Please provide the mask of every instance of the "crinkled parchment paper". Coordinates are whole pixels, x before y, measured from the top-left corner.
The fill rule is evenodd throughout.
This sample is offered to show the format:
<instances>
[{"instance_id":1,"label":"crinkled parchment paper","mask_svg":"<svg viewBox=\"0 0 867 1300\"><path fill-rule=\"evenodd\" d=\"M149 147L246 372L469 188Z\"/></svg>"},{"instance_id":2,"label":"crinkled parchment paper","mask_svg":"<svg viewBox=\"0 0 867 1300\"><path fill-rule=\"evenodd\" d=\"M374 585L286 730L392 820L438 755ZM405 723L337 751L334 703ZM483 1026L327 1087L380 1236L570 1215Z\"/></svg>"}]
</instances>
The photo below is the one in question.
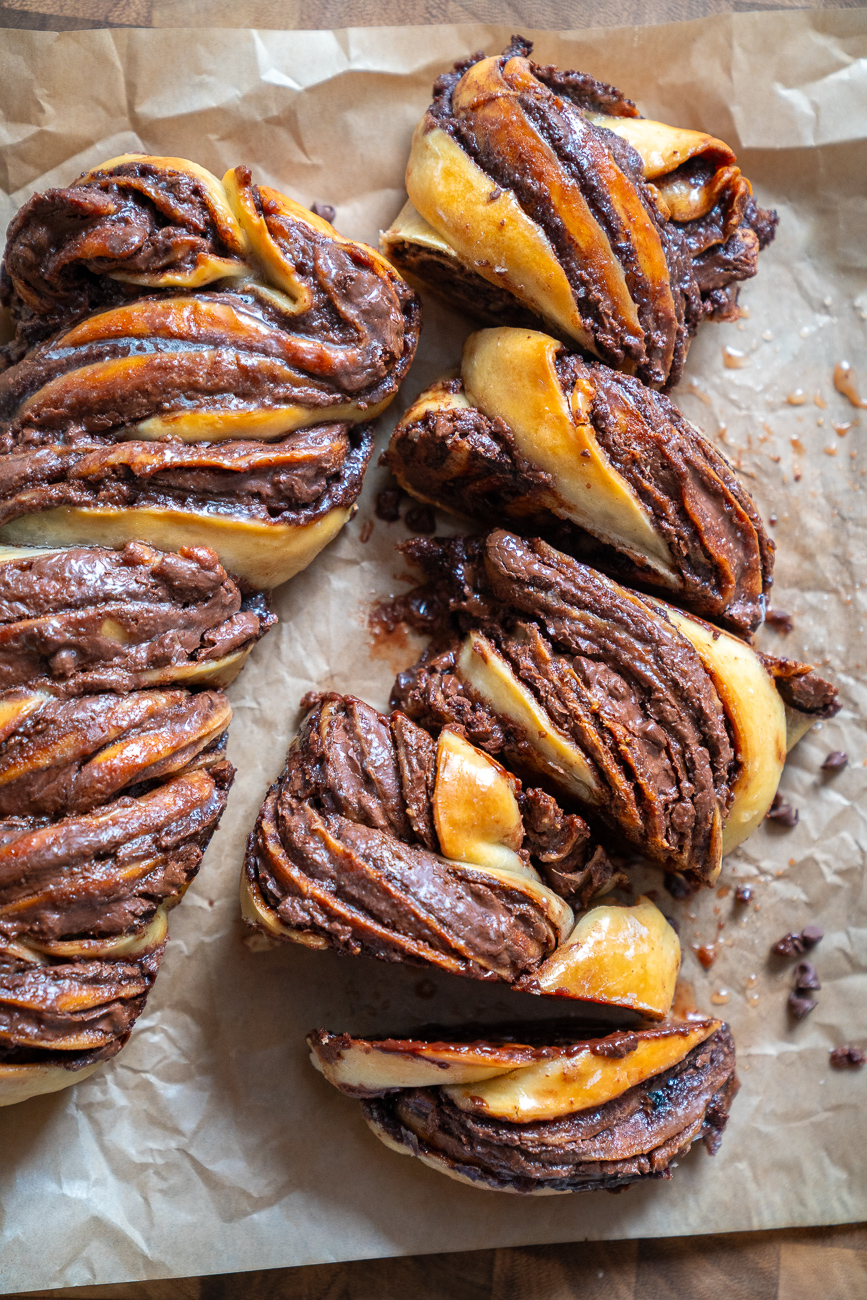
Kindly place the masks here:
<instances>
[{"instance_id":1,"label":"crinkled parchment paper","mask_svg":"<svg viewBox=\"0 0 867 1300\"><path fill-rule=\"evenodd\" d=\"M738 325L706 325L691 351L677 400L738 465L780 544L773 604L793 613L794 632L763 632L762 646L830 666L841 688L846 709L798 745L784 774L782 791L801 811L794 830L766 824L724 867L720 889L686 905L658 896L681 923L685 977L700 1006L729 1017L738 1043L743 1085L719 1156L693 1151L671 1181L632 1189L625 1195L526 1199L468 1190L386 1150L367 1132L356 1104L338 1095L307 1064L303 1034L314 1025L377 1034L427 1021L544 1016L545 1002L457 979L291 947L256 954L243 945L236 890L244 840L266 788L279 771L302 693L314 686L351 690L382 706L394 671L414 656L399 639L372 648L365 612L374 595L403 589L394 546L405 527L377 522L363 544L383 471L371 471L358 515L328 552L275 598L282 623L258 649L234 688L230 755L240 769L226 815L195 886L171 921L172 941L154 993L126 1051L95 1076L68 1092L0 1112L0 1281L9 1290L305 1264L340 1259L579 1239L683 1234L853 1221L867 1214L863 1110L867 1073L830 1070L828 1049L864 1037L866 904L861 872L865 836L864 607L867 414L834 389L832 370L843 359L858 368L867 398L867 14L846 12L728 15L679 26L538 35L538 55L620 84L652 116L710 131L733 143L761 201L780 210L779 236L741 296L748 314ZM470 50L503 48L507 29L440 27L323 32L225 31L4 32L0 49L2 223L36 189L67 183L82 169L128 149L192 157L218 173L239 161L300 200L333 203L341 231L373 242L403 202L402 174L410 137L436 74ZM813 957L823 982L817 1011L799 1025L786 1020L789 972L768 965L768 945L783 933L819 921L826 935ZM431 302L416 363L401 397L404 403L458 357L467 324ZM819 764L835 748L851 755L843 773L823 778ZM749 879L754 903L737 909L725 887ZM706 972L690 947L717 939L718 957Z\"/></svg>"}]
</instances>

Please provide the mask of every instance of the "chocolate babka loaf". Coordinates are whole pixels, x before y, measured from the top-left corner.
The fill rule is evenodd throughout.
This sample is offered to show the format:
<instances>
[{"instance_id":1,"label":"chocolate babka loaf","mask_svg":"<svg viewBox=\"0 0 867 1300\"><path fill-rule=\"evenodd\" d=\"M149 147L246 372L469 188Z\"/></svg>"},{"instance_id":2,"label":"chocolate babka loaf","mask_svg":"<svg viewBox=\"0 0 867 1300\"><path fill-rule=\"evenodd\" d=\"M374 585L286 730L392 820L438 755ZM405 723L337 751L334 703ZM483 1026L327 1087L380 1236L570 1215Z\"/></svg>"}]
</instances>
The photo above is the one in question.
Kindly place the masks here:
<instances>
[{"instance_id":1,"label":"chocolate babka loaf","mask_svg":"<svg viewBox=\"0 0 867 1300\"><path fill-rule=\"evenodd\" d=\"M512 1034L491 1033L482 1039L448 1030L401 1039L367 1040L320 1030L308 1035L312 1063L338 1090L361 1100L364 1117L376 1136L398 1153L415 1155L433 1168L477 1188L535 1195L620 1188L649 1179L670 1178L672 1165L699 1140L712 1155L718 1148L737 1087L734 1045L727 1026L714 1019L611 1032L576 1025L528 1025Z\"/></svg>"},{"instance_id":2,"label":"chocolate babka loaf","mask_svg":"<svg viewBox=\"0 0 867 1300\"><path fill-rule=\"evenodd\" d=\"M157 974L167 935L166 912L178 902L195 875L224 808L234 770L223 753L231 710L223 691L170 689L59 697L44 690L19 688L0 693L0 1106L76 1083L123 1047Z\"/></svg>"},{"instance_id":3,"label":"chocolate babka loaf","mask_svg":"<svg viewBox=\"0 0 867 1300\"><path fill-rule=\"evenodd\" d=\"M552 994L630 1009L658 1019L670 1010L680 958L678 937L659 910L646 898L631 906L592 902L616 883L607 857L595 846L581 817L565 814L549 794L522 784L454 728L442 728L437 742L399 711L387 717L352 696L319 695L290 751L283 774L268 793L248 845L241 889L244 919L270 936L353 954L426 965L479 979L502 981L521 991Z\"/></svg>"},{"instance_id":4,"label":"chocolate babka loaf","mask_svg":"<svg viewBox=\"0 0 867 1300\"><path fill-rule=\"evenodd\" d=\"M125 155L84 174L70 187L35 195L11 223L0 285L0 299L10 311L17 331L0 361L0 536L7 541L35 544L150 542L168 549L204 544L215 549L228 569L259 589L274 586L300 570L334 537L351 512L373 447L369 421L391 401L414 356L420 321L417 298L378 252L340 236L329 223L267 186L255 186L244 166L229 171L222 181L183 159Z\"/></svg>"},{"instance_id":5,"label":"chocolate babka loaf","mask_svg":"<svg viewBox=\"0 0 867 1300\"><path fill-rule=\"evenodd\" d=\"M624 581L661 594L740 633L749 634L762 622L771 583L774 546L750 497L725 458L681 414L667 398L630 377L567 352L556 340L535 331L505 327L477 332L464 347L461 378L444 380L422 393L396 427L384 459L403 488L426 501L490 525L506 521L522 535L545 536L559 548Z\"/></svg>"},{"instance_id":6,"label":"chocolate babka loaf","mask_svg":"<svg viewBox=\"0 0 867 1300\"><path fill-rule=\"evenodd\" d=\"M710 884L718 877L722 855L740 844L770 809L789 746L817 719L837 712L836 689L805 666L762 656L738 638L621 586L538 539L528 541L498 529L485 538L413 539L401 549L429 577L427 585L399 601L396 611L434 634L433 643L414 667L398 676L391 703L430 728L461 726L469 740L524 773L533 773L566 800L574 800L618 841L668 869Z\"/></svg>"},{"instance_id":7,"label":"chocolate babka loaf","mask_svg":"<svg viewBox=\"0 0 867 1300\"><path fill-rule=\"evenodd\" d=\"M415 133L405 178L409 201L381 243L397 268L427 283L463 310L496 324L525 324L539 317L558 333L609 364L655 387L672 387L680 377L690 338L704 316L736 319L737 283L755 275L758 251L773 239L777 214L759 209L729 145L706 134L645 119L621 92L586 75L530 62L531 43L516 37L500 57L473 54L436 82L433 102Z\"/></svg>"}]
</instances>

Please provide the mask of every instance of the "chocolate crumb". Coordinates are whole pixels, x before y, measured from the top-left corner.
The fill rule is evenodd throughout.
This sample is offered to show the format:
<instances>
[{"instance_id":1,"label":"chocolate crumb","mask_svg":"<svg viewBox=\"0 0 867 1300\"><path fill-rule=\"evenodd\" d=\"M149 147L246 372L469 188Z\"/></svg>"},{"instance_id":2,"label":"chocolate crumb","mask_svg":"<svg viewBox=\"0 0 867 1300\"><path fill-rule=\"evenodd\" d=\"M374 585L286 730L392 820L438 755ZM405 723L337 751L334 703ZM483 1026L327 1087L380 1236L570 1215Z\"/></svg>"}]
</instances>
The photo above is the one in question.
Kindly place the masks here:
<instances>
[{"instance_id":1,"label":"chocolate crumb","mask_svg":"<svg viewBox=\"0 0 867 1300\"><path fill-rule=\"evenodd\" d=\"M385 522L396 522L400 517L400 508L403 491L398 486L390 486L380 491L376 499L375 508L375 513L377 517Z\"/></svg>"},{"instance_id":2,"label":"chocolate crumb","mask_svg":"<svg viewBox=\"0 0 867 1300\"><path fill-rule=\"evenodd\" d=\"M832 751L826 758L821 766L821 770L830 773L837 773L847 766L848 762L848 756L846 752L842 751Z\"/></svg>"},{"instance_id":3,"label":"chocolate crumb","mask_svg":"<svg viewBox=\"0 0 867 1300\"><path fill-rule=\"evenodd\" d=\"M816 925L808 925L801 932L801 940L805 948L811 948L820 942L824 935L823 929Z\"/></svg>"},{"instance_id":4,"label":"chocolate crumb","mask_svg":"<svg viewBox=\"0 0 867 1300\"><path fill-rule=\"evenodd\" d=\"M772 628L781 635L786 635L792 631L794 627L794 622L793 617L789 612L779 609L768 607L765 620L768 626Z\"/></svg>"},{"instance_id":5,"label":"chocolate crumb","mask_svg":"<svg viewBox=\"0 0 867 1300\"><path fill-rule=\"evenodd\" d=\"M487 201L490 202L496 201L502 195L503 191L499 186L496 186L489 192Z\"/></svg>"},{"instance_id":6,"label":"chocolate crumb","mask_svg":"<svg viewBox=\"0 0 867 1300\"><path fill-rule=\"evenodd\" d=\"M666 873L664 877L664 884L666 889L671 896L676 899L684 899L690 897L692 893L691 887L682 875L675 873Z\"/></svg>"},{"instance_id":7,"label":"chocolate crumb","mask_svg":"<svg viewBox=\"0 0 867 1300\"><path fill-rule=\"evenodd\" d=\"M336 214L334 206L316 201L311 206L311 211L316 215L333 224Z\"/></svg>"},{"instance_id":8,"label":"chocolate crumb","mask_svg":"<svg viewBox=\"0 0 867 1300\"><path fill-rule=\"evenodd\" d=\"M746 884L741 884L736 887L735 894L735 902L741 904L745 904L752 900L753 895L753 891L752 887Z\"/></svg>"},{"instance_id":9,"label":"chocolate crumb","mask_svg":"<svg viewBox=\"0 0 867 1300\"><path fill-rule=\"evenodd\" d=\"M785 957L796 955L801 955L805 950L805 946L800 935L794 933L790 933L785 935L773 945L771 949L772 953L778 956Z\"/></svg>"},{"instance_id":10,"label":"chocolate crumb","mask_svg":"<svg viewBox=\"0 0 867 1300\"><path fill-rule=\"evenodd\" d=\"M817 990L821 990L821 984L814 966L809 961L802 961L795 967L795 989L800 992Z\"/></svg>"},{"instance_id":11,"label":"chocolate crumb","mask_svg":"<svg viewBox=\"0 0 867 1300\"><path fill-rule=\"evenodd\" d=\"M799 821L799 811L785 800L777 793L774 798L770 809L766 815L766 819L771 820L787 828L793 828Z\"/></svg>"},{"instance_id":12,"label":"chocolate crumb","mask_svg":"<svg viewBox=\"0 0 867 1300\"><path fill-rule=\"evenodd\" d=\"M436 528L436 521L434 511L428 505L417 505L406 511L405 522L408 528L417 533L429 535L434 533Z\"/></svg>"},{"instance_id":13,"label":"chocolate crumb","mask_svg":"<svg viewBox=\"0 0 867 1300\"><path fill-rule=\"evenodd\" d=\"M368 518L368 519L364 521L360 530L359 539L362 544L366 544L371 538L374 528L373 520Z\"/></svg>"},{"instance_id":14,"label":"chocolate crumb","mask_svg":"<svg viewBox=\"0 0 867 1300\"><path fill-rule=\"evenodd\" d=\"M867 1054L858 1048L849 1044L830 1050L829 1057L831 1065L836 1069L861 1068L867 1061Z\"/></svg>"},{"instance_id":15,"label":"chocolate crumb","mask_svg":"<svg viewBox=\"0 0 867 1300\"><path fill-rule=\"evenodd\" d=\"M802 1020L813 1011L818 1004L815 999L803 996L794 991L789 994L788 1001L788 1006L790 1014L797 1020Z\"/></svg>"}]
</instances>

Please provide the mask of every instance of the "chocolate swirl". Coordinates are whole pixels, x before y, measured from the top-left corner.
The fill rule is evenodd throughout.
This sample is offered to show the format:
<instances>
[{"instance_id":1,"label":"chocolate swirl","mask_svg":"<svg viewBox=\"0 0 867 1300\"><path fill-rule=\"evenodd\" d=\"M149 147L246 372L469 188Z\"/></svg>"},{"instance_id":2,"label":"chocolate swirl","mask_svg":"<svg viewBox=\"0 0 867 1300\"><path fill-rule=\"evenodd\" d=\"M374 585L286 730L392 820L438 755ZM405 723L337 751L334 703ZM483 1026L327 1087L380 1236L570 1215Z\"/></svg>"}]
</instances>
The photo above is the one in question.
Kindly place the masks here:
<instances>
[{"instance_id":1,"label":"chocolate swirl","mask_svg":"<svg viewBox=\"0 0 867 1300\"><path fill-rule=\"evenodd\" d=\"M125 697L90 696L60 702L18 691L0 697L5 736L0 753L0 961L0 1065L8 1072L0 1080L0 1100L11 1067L52 1067L76 1071L114 1054L124 1044L156 975L167 935L166 912L179 901L195 874L225 806L234 771L222 754L230 711L222 692L146 692Z\"/></svg>"},{"instance_id":2,"label":"chocolate swirl","mask_svg":"<svg viewBox=\"0 0 867 1300\"><path fill-rule=\"evenodd\" d=\"M523 770L540 771L563 798L577 799L589 816L640 853L670 870L685 872L708 884L717 879L721 857L744 839L770 808L792 736L786 721L793 690L746 644L649 597L641 597L537 539L527 542L498 529L485 539L413 540L402 548L432 581L399 602L396 610L435 633L435 642L415 666L398 677L391 701L424 726L460 725L472 741ZM793 722L795 740L824 709L837 711L836 690L799 664L804 674L801 695L819 694L818 706Z\"/></svg>"},{"instance_id":3,"label":"chocolate swirl","mask_svg":"<svg viewBox=\"0 0 867 1300\"><path fill-rule=\"evenodd\" d=\"M611 366L637 376L653 387L672 387L679 379L691 335L705 314L736 318L736 283L755 274L758 250L772 239L777 215L758 210L731 148L710 136L645 120L618 90L577 73L531 63L532 44L517 36L499 58L475 54L436 81L432 105L415 134L406 177L410 204L383 238L383 245L399 267L431 280L432 286L498 323L519 323L520 309L544 319Z\"/></svg>"},{"instance_id":4,"label":"chocolate swirl","mask_svg":"<svg viewBox=\"0 0 867 1300\"><path fill-rule=\"evenodd\" d=\"M454 973L515 984L537 970L571 928L572 914L553 890L581 905L611 882L611 866L592 844L583 819L563 813L553 798L539 790L528 790L456 737L457 782L444 775L442 748L399 711L385 717L354 697L319 696L289 752L284 773L268 794L248 844L243 883L245 918L268 933L319 947L329 945L347 953L433 965ZM512 805L514 822L507 844L479 844L462 832L460 806L467 793L460 780L474 760L484 765L486 788L501 782L497 808L502 825ZM484 821L484 807L473 803L478 825Z\"/></svg>"},{"instance_id":5,"label":"chocolate swirl","mask_svg":"<svg viewBox=\"0 0 867 1300\"><path fill-rule=\"evenodd\" d=\"M162 552L142 543L130 543L118 552L102 547L75 547L45 551L0 549L0 691L24 685L65 695L104 691L120 692L173 682L226 685L235 677L253 645L276 621L264 596L244 596L209 548L187 548L183 554Z\"/></svg>"},{"instance_id":6,"label":"chocolate swirl","mask_svg":"<svg viewBox=\"0 0 867 1300\"><path fill-rule=\"evenodd\" d=\"M664 397L634 379L566 352L556 341L535 332L503 329L478 332L466 342L462 380L445 380L422 394L396 427L384 458L403 487L421 498L492 526L506 519L522 535L544 536L559 548L623 580L661 594L740 633L750 634L762 622L772 578L774 546L748 493L722 454Z\"/></svg>"},{"instance_id":7,"label":"chocolate swirl","mask_svg":"<svg viewBox=\"0 0 867 1300\"><path fill-rule=\"evenodd\" d=\"M366 424L391 401L413 358L419 330L418 300L379 253L341 237L329 224L271 188L253 185L248 168L230 170L222 182L185 160L128 155L85 174L72 187L35 196L14 218L6 247L2 295L18 328L0 385L0 526L17 541L141 540L212 544L228 567L262 588L296 573L339 530L358 495L373 443Z\"/></svg>"}]
</instances>

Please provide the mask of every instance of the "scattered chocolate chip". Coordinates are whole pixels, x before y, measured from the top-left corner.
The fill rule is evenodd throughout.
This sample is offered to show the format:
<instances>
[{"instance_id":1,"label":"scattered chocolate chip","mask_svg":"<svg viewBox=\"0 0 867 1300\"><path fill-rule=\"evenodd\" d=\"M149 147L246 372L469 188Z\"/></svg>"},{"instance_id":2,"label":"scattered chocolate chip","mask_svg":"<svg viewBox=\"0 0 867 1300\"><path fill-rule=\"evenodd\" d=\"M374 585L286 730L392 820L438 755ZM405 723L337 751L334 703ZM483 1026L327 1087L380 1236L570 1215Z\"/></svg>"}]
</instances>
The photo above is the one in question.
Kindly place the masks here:
<instances>
[{"instance_id":1,"label":"scattered chocolate chip","mask_svg":"<svg viewBox=\"0 0 867 1300\"><path fill-rule=\"evenodd\" d=\"M788 995L788 1006L790 1013L795 1019L799 1020L803 1019L813 1011L818 1004L815 1000L809 997L801 996L798 992L794 991Z\"/></svg>"},{"instance_id":2,"label":"scattered chocolate chip","mask_svg":"<svg viewBox=\"0 0 867 1300\"><path fill-rule=\"evenodd\" d=\"M436 527L436 521L434 512L428 505L417 505L406 511L405 522L408 528L417 533L424 534L434 534Z\"/></svg>"},{"instance_id":3,"label":"scattered chocolate chip","mask_svg":"<svg viewBox=\"0 0 867 1300\"><path fill-rule=\"evenodd\" d=\"M489 193L486 201L491 202L496 201L502 195L503 191L499 186L495 186Z\"/></svg>"},{"instance_id":4,"label":"scattered chocolate chip","mask_svg":"<svg viewBox=\"0 0 867 1300\"><path fill-rule=\"evenodd\" d=\"M402 490L394 485L380 491L376 499L375 512L378 518L386 522L396 522L400 517L400 507L403 494Z\"/></svg>"},{"instance_id":5,"label":"scattered chocolate chip","mask_svg":"<svg viewBox=\"0 0 867 1300\"><path fill-rule=\"evenodd\" d=\"M846 752L842 751L832 751L826 758L821 766L821 770L830 773L837 773L847 766L848 762L848 756Z\"/></svg>"},{"instance_id":6,"label":"scattered chocolate chip","mask_svg":"<svg viewBox=\"0 0 867 1300\"><path fill-rule=\"evenodd\" d=\"M821 984L814 966L809 961L802 961L795 967L795 989L801 992L817 990L821 990Z\"/></svg>"},{"instance_id":7,"label":"scattered chocolate chip","mask_svg":"<svg viewBox=\"0 0 867 1300\"><path fill-rule=\"evenodd\" d=\"M794 621L792 615L784 610L773 608L768 608L766 614L766 623L776 631L783 635L790 633L794 627Z\"/></svg>"},{"instance_id":8,"label":"scattered chocolate chip","mask_svg":"<svg viewBox=\"0 0 867 1300\"><path fill-rule=\"evenodd\" d=\"M322 218L330 223L334 222L336 213L334 206L324 203L314 202L311 206L311 211L318 216Z\"/></svg>"},{"instance_id":9,"label":"scattered chocolate chip","mask_svg":"<svg viewBox=\"0 0 867 1300\"><path fill-rule=\"evenodd\" d=\"M785 957L802 954L805 950L805 946L803 943L800 935L794 933L790 933L785 935L773 945L771 951L778 956Z\"/></svg>"},{"instance_id":10,"label":"scattered chocolate chip","mask_svg":"<svg viewBox=\"0 0 867 1300\"><path fill-rule=\"evenodd\" d=\"M622 1059L636 1049L639 1041L638 1037L635 1033L626 1032L591 1043L590 1050L593 1055L615 1059Z\"/></svg>"},{"instance_id":11,"label":"scattered chocolate chip","mask_svg":"<svg viewBox=\"0 0 867 1300\"><path fill-rule=\"evenodd\" d=\"M797 824L799 819L798 810L784 800L778 793L774 798L770 809L765 818L791 829Z\"/></svg>"},{"instance_id":12,"label":"scattered chocolate chip","mask_svg":"<svg viewBox=\"0 0 867 1300\"><path fill-rule=\"evenodd\" d=\"M823 931L818 925L808 925L802 930L800 938L805 948L811 948L820 942L823 937Z\"/></svg>"},{"instance_id":13,"label":"scattered chocolate chip","mask_svg":"<svg viewBox=\"0 0 867 1300\"><path fill-rule=\"evenodd\" d=\"M753 895L753 891L752 887L746 884L741 884L736 887L735 894L735 901L740 904L745 904L751 901Z\"/></svg>"},{"instance_id":14,"label":"scattered chocolate chip","mask_svg":"<svg viewBox=\"0 0 867 1300\"><path fill-rule=\"evenodd\" d=\"M368 519L364 521L360 530L359 539L362 544L366 544L370 539L372 535L374 527L373 519Z\"/></svg>"},{"instance_id":15,"label":"scattered chocolate chip","mask_svg":"<svg viewBox=\"0 0 867 1300\"><path fill-rule=\"evenodd\" d=\"M664 884L666 889L671 896L676 899L684 899L691 896L692 892L689 884L682 875L675 873L666 873L664 877Z\"/></svg>"},{"instance_id":16,"label":"scattered chocolate chip","mask_svg":"<svg viewBox=\"0 0 867 1300\"><path fill-rule=\"evenodd\" d=\"M849 1045L845 1045L830 1051L829 1056L830 1062L833 1067L838 1069L855 1068L861 1068L867 1061L867 1054L859 1048Z\"/></svg>"}]
</instances>

